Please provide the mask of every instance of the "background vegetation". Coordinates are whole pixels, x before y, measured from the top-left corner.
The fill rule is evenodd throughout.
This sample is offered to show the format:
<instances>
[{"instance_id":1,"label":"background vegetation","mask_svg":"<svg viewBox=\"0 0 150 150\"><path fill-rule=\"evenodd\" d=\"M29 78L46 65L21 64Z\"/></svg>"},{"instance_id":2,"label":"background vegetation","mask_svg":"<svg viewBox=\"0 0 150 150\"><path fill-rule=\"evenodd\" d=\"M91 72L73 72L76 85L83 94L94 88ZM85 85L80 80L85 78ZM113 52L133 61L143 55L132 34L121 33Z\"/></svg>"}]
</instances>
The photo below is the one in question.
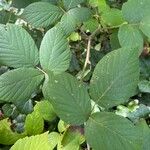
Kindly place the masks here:
<instances>
[{"instance_id":1,"label":"background vegetation","mask_svg":"<svg viewBox=\"0 0 150 150\"><path fill-rule=\"evenodd\" d=\"M150 0L56 0L0 0L0 150L5 150L9 149L14 150L53 150L51 149L63 150L150 150L150 121L149 117L150 111L150 40Z\"/></svg>"}]
</instances>

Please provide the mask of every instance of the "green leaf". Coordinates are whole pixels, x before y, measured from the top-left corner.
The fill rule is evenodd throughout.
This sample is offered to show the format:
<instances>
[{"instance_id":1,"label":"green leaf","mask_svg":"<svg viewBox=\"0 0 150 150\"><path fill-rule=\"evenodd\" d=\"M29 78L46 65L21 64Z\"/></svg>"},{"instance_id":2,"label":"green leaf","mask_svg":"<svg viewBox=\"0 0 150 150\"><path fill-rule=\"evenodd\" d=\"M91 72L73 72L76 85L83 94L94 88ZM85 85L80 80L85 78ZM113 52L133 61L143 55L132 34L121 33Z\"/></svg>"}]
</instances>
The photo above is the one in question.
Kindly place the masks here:
<instances>
[{"instance_id":1,"label":"green leaf","mask_svg":"<svg viewBox=\"0 0 150 150\"><path fill-rule=\"evenodd\" d=\"M134 111L127 114L127 116L132 122L136 123L142 118L143 118L147 117L150 113L150 108L142 104L140 104L139 107L140 108L138 108Z\"/></svg>"},{"instance_id":2,"label":"green leaf","mask_svg":"<svg viewBox=\"0 0 150 150\"><path fill-rule=\"evenodd\" d=\"M148 17L145 17L141 20L140 24L140 28L143 33L150 39L150 16L146 16Z\"/></svg>"},{"instance_id":3,"label":"green leaf","mask_svg":"<svg viewBox=\"0 0 150 150\"><path fill-rule=\"evenodd\" d=\"M0 101L12 102L22 100L26 100L30 98L32 93L34 92L39 85L43 79L44 75L39 71L35 69L31 68L19 68L5 73L0 76Z\"/></svg>"},{"instance_id":4,"label":"green leaf","mask_svg":"<svg viewBox=\"0 0 150 150\"><path fill-rule=\"evenodd\" d=\"M13 7L20 8L24 8L34 2L40 1L38 0L26 0L22 1L18 0L13 0L12 3Z\"/></svg>"},{"instance_id":5,"label":"green leaf","mask_svg":"<svg viewBox=\"0 0 150 150\"><path fill-rule=\"evenodd\" d=\"M28 150L26 149L31 150L35 150L33 149L40 150L50 150L49 144L48 133L47 131L46 133L39 135L28 137L26 137L17 141L11 148L10 150Z\"/></svg>"},{"instance_id":6,"label":"green leaf","mask_svg":"<svg viewBox=\"0 0 150 150\"><path fill-rule=\"evenodd\" d=\"M135 93L136 88L138 83L139 75L139 67L137 50L136 49L124 48L120 48L122 49L115 50L103 57L97 65L95 69L91 80L90 87L90 93L93 100L101 106L107 108L109 108L118 105L127 101L128 101L129 97L133 96Z\"/></svg>"},{"instance_id":7,"label":"green leaf","mask_svg":"<svg viewBox=\"0 0 150 150\"><path fill-rule=\"evenodd\" d=\"M111 27L120 25L125 22L122 15L122 11L118 9L110 9L110 10L103 13L101 17L103 21L106 25L111 26Z\"/></svg>"},{"instance_id":8,"label":"green leaf","mask_svg":"<svg viewBox=\"0 0 150 150\"><path fill-rule=\"evenodd\" d=\"M143 18L144 17L148 15L146 14L150 14L150 1L148 0L128 0L125 4L124 2L122 9L123 15L126 21L128 21L130 23L139 23Z\"/></svg>"},{"instance_id":9,"label":"green leaf","mask_svg":"<svg viewBox=\"0 0 150 150\"><path fill-rule=\"evenodd\" d=\"M91 111L90 97L89 96L85 87L80 83L72 76L66 73L62 74L61 74L54 77L52 74L49 74L49 78L47 77L43 87L43 93L46 98L47 99L51 102L53 106L55 111L61 119L67 123L69 123L77 125L83 124L88 118Z\"/></svg>"},{"instance_id":10,"label":"green leaf","mask_svg":"<svg viewBox=\"0 0 150 150\"><path fill-rule=\"evenodd\" d=\"M113 30L111 35L110 36L110 42L112 50L119 49L121 47L119 42L118 35L118 30Z\"/></svg>"},{"instance_id":11,"label":"green leaf","mask_svg":"<svg viewBox=\"0 0 150 150\"><path fill-rule=\"evenodd\" d=\"M32 99L26 100L22 99L24 100L15 101L13 102L14 104L17 108L20 113L24 114L28 114L33 112L33 103Z\"/></svg>"},{"instance_id":12,"label":"green leaf","mask_svg":"<svg viewBox=\"0 0 150 150\"><path fill-rule=\"evenodd\" d=\"M23 28L16 25L10 24L9 23L6 27L6 29L0 30L0 63L1 65L5 65L16 68L21 67L32 67L37 65L39 61L38 50L33 40L26 30L23 29Z\"/></svg>"},{"instance_id":13,"label":"green leaf","mask_svg":"<svg viewBox=\"0 0 150 150\"><path fill-rule=\"evenodd\" d=\"M109 112L102 112L100 113L96 113L91 116L87 123L85 127L85 134L87 141L91 146L93 149L97 150L101 149L102 150L142 150L140 149L139 138L139 134L137 129L130 121L125 118L121 117Z\"/></svg>"},{"instance_id":14,"label":"green leaf","mask_svg":"<svg viewBox=\"0 0 150 150\"><path fill-rule=\"evenodd\" d=\"M78 32L74 32L69 36L69 40L74 42L82 40L81 39L81 37L79 33Z\"/></svg>"},{"instance_id":15,"label":"green leaf","mask_svg":"<svg viewBox=\"0 0 150 150\"><path fill-rule=\"evenodd\" d=\"M88 0L88 1L90 5L90 6L94 7L98 7L98 0Z\"/></svg>"},{"instance_id":16,"label":"green leaf","mask_svg":"<svg viewBox=\"0 0 150 150\"><path fill-rule=\"evenodd\" d=\"M63 0L64 5L66 9L69 9L75 7L80 4L86 1L87 0Z\"/></svg>"},{"instance_id":17,"label":"green leaf","mask_svg":"<svg viewBox=\"0 0 150 150\"><path fill-rule=\"evenodd\" d=\"M144 93L150 93L150 81L146 80L143 80L139 82L138 86L140 91Z\"/></svg>"},{"instance_id":18,"label":"green leaf","mask_svg":"<svg viewBox=\"0 0 150 150\"><path fill-rule=\"evenodd\" d=\"M149 140L150 142L150 129L144 120L140 120L142 121L137 125L138 128L141 132L140 131L141 135L140 134L141 141L140 142L142 146L141 150L149 150L150 144Z\"/></svg>"},{"instance_id":19,"label":"green leaf","mask_svg":"<svg viewBox=\"0 0 150 150\"><path fill-rule=\"evenodd\" d=\"M87 21L83 23L83 26L84 30L88 30L92 33L93 32L100 26L98 22L99 21L93 18L92 18Z\"/></svg>"},{"instance_id":20,"label":"green leaf","mask_svg":"<svg viewBox=\"0 0 150 150\"><path fill-rule=\"evenodd\" d=\"M106 12L110 10L110 7L107 5L106 0L89 0L89 4L93 7L98 7L99 13L101 13Z\"/></svg>"},{"instance_id":21,"label":"green leaf","mask_svg":"<svg viewBox=\"0 0 150 150\"><path fill-rule=\"evenodd\" d=\"M44 121L42 117L38 112L34 111L33 113L27 115L25 122L25 130L29 136L39 134L43 132L44 128Z\"/></svg>"},{"instance_id":22,"label":"green leaf","mask_svg":"<svg viewBox=\"0 0 150 150\"><path fill-rule=\"evenodd\" d=\"M107 5L106 0L97 0L98 7L99 13L102 13L110 10L110 7Z\"/></svg>"},{"instance_id":23,"label":"green leaf","mask_svg":"<svg viewBox=\"0 0 150 150\"><path fill-rule=\"evenodd\" d=\"M119 39L120 44L122 47L126 47L126 46L130 47L135 48L137 47L139 50L139 52L142 52L143 48L143 44L144 44L142 35L139 30L136 26L133 26L128 24L126 25L122 25L119 29L118 37Z\"/></svg>"},{"instance_id":24,"label":"green leaf","mask_svg":"<svg viewBox=\"0 0 150 150\"><path fill-rule=\"evenodd\" d=\"M67 128L71 125L66 124L64 121L60 120L58 123L58 127L57 125L58 129L58 131L61 133L67 130Z\"/></svg>"},{"instance_id":25,"label":"green leaf","mask_svg":"<svg viewBox=\"0 0 150 150\"><path fill-rule=\"evenodd\" d=\"M10 16L10 12L4 11L6 10L1 10L0 13L0 23L6 24L8 21Z\"/></svg>"},{"instance_id":26,"label":"green leaf","mask_svg":"<svg viewBox=\"0 0 150 150\"><path fill-rule=\"evenodd\" d=\"M140 60L140 71L142 78L146 78L145 79L150 77L150 66L149 68L150 64L150 56L148 57L141 57Z\"/></svg>"},{"instance_id":27,"label":"green leaf","mask_svg":"<svg viewBox=\"0 0 150 150\"><path fill-rule=\"evenodd\" d=\"M49 101L45 100L38 102L37 103L34 108L34 111L38 112L43 118L43 119L47 121L51 121L55 119L56 115L54 111L53 107Z\"/></svg>"},{"instance_id":28,"label":"green leaf","mask_svg":"<svg viewBox=\"0 0 150 150\"><path fill-rule=\"evenodd\" d=\"M80 131L84 129L83 128L77 127L70 127L63 135L63 137L61 143L60 142L57 149L60 150L79 150L80 146L80 144L82 144L85 140L85 139L82 133L81 132L83 131Z\"/></svg>"},{"instance_id":29,"label":"green leaf","mask_svg":"<svg viewBox=\"0 0 150 150\"><path fill-rule=\"evenodd\" d=\"M40 0L43 2L48 2L55 5L59 3L59 0Z\"/></svg>"},{"instance_id":30,"label":"green leaf","mask_svg":"<svg viewBox=\"0 0 150 150\"><path fill-rule=\"evenodd\" d=\"M91 14L91 13L90 9L83 7L79 8L75 8L70 10L62 16L61 21L59 25L64 31L67 36L72 33L75 29L77 25L88 20L90 18Z\"/></svg>"},{"instance_id":31,"label":"green leaf","mask_svg":"<svg viewBox=\"0 0 150 150\"><path fill-rule=\"evenodd\" d=\"M10 145L14 144L17 140L24 137L26 135L24 134L19 134L15 132L12 131L10 127L11 125L11 121L10 123L9 119L3 119L5 120L1 120L0 123L0 144L6 145Z\"/></svg>"},{"instance_id":32,"label":"green leaf","mask_svg":"<svg viewBox=\"0 0 150 150\"><path fill-rule=\"evenodd\" d=\"M41 65L43 68L43 69L52 71L56 74L58 74L65 71L69 68L69 64L71 59L70 49L69 48L69 44L61 29L55 27L51 29L45 34L45 35L42 41L40 48L40 59Z\"/></svg>"},{"instance_id":33,"label":"green leaf","mask_svg":"<svg viewBox=\"0 0 150 150\"><path fill-rule=\"evenodd\" d=\"M54 149L61 139L61 137L59 133L55 132L51 132L49 135L49 140L50 150L53 150Z\"/></svg>"},{"instance_id":34,"label":"green leaf","mask_svg":"<svg viewBox=\"0 0 150 150\"><path fill-rule=\"evenodd\" d=\"M5 104L4 106L3 104L2 110L5 117L11 117L12 113L13 115L14 110L13 106L10 104Z\"/></svg>"},{"instance_id":35,"label":"green leaf","mask_svg":"<svg viewBox=\"0 0 150 150\"><path fill-rule=\"evenodd\" d=\"M47 2L36 2L34 3L33 3L26 7L22 15L22 18L30 24L35 27L46 27L57 22L61 17L63 15L63 11L59 8L58 7Z\"/></svg>"}]
</instances>

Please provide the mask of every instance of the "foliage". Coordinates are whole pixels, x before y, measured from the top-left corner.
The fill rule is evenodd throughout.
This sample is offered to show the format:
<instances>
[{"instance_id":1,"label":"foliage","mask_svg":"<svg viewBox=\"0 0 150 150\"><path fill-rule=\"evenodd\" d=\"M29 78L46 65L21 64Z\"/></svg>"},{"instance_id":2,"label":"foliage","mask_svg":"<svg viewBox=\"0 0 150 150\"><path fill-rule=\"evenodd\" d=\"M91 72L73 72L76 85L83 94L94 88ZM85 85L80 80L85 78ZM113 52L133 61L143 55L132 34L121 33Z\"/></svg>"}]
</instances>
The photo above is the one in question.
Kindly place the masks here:
<instances>
[{"instance_id":1,"label":"foliage","mask_svg":"<svg viewBox=\"0 0 150 150\"><path fill-rule=\"evenodd\" d=\"M27 1L11 0L0 0L0 145L0 150L9 149L13 150L28 149L50 150L54 149L61 150L82 150L87 149L100 150L149 150L150 128L149 130L150 120L150 59L150 1L148 0L77 0L31 0Z\"/></svg>"}]
</instances>

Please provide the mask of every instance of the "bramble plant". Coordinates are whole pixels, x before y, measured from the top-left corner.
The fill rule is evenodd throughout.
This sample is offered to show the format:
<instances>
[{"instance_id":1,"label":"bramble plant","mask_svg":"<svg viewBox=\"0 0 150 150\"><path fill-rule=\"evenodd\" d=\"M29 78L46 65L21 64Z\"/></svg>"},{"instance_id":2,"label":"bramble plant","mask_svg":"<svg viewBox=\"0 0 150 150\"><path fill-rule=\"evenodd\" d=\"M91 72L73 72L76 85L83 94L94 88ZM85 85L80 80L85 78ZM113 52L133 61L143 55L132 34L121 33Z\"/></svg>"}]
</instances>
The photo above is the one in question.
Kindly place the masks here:
<instances>
[{"instance_id":1,"label":"bramble plant","mask_svg":"<svg viewBox=\"0 0 150 150\"><path fill-rule=\"evenodd\" d=\"M149 116L150 112L150 50L149 44L150 40L150 0L49 0L30 0L26 1L14 0L0 0L0 79L0 150L54 150L52 149L62 150L150 150L150 130L149 128L150 122Z\"/></svg>"}]
</instances>

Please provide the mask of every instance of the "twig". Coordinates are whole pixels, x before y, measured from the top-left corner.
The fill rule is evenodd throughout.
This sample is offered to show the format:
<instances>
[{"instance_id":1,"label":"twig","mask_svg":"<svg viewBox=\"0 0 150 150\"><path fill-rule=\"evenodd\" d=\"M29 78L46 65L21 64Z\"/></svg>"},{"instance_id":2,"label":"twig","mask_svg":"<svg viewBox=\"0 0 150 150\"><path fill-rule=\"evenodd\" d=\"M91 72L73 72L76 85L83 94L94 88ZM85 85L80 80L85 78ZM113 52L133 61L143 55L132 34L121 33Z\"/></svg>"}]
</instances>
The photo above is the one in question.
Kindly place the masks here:
<instances>
[{"instance_id":1,"label":"twig","mask_svg":"<svg viewBox=\"0 0 150 150\"><path fill-rule=\"evenodd\" d=\"M86 53L86 57L83 69L83 73L85 71L88 64L91 64L90 59L90 54L91 44L91 40L92 40L91 36L89 36L88 41L87 49Z\"/></svg>"},{"instance_id":2,"label":"twig","mask_svg":"<svg viewBox=\"0 0 150 150\"><path fill-rule=\"evenodd\" d=\"M90 150L90 146L87 142L87 150Z\"/></svg>"},{"instance_id":3,"label":"twig","mask_svg":"<svg viewBox=\"0 0 150 150\"><path fill-rule=\"evenodd\" d=\"M43 72L45 71L38 67L35 67L44 74L46 75L48 73L45 72Z\"/></svg>"},{"instance_id":4,"label":"twig","mask_svg":"<svg viewBox=\"0 0 150 150\"><path fill-rule=\"evenodd\" d=\"M98 27L88 38L88 43L86 53L86 57L83 69L83 75L86 69L88 64L91 64L90 59L90 54L91 46L91 42L94 36L100 32L100 27Z\"/></svg>"}]
</instances>

